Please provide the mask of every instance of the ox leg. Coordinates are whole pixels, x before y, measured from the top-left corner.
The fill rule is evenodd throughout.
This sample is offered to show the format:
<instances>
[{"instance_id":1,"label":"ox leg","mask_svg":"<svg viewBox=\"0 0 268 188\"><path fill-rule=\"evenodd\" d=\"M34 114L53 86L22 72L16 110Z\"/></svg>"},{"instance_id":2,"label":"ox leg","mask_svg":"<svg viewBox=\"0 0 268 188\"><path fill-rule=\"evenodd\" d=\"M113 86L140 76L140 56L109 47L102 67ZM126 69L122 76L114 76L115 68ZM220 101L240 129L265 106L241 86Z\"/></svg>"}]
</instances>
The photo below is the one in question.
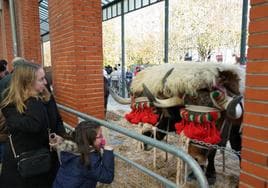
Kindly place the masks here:
<instances>
[{"instance_id":1,"label":"ox leg","mask_svg":"<svg viewBox=\"0 0 268 188\"><path fill-rule=\"evenodd\" d=\"M165 133L161 133L157 131L156 132L156 139L159 140L163 140L163 138L167 135ZM153 138L154 138L154 136L152 132L150 131L146 131L148 132L144 132L143 135ZM149 145L144 143L144 150L148 151L152 149L153 147Z\"/></svg>"},{"instance_id":2,"label":"ox leg","mask_svg":"<svg viewBox=\"0 0 268 188\"><path fill-rule=\"evenodd\" d=\"M144 132L143 135L146 136L153 138L153 133L150 131L146 131L148 132ZM144 150L147 151L151 150L153 147L145 143L144 144Z\"/></svg>"},{"instance_id":3,"label":"ox leg","mask_svg":"<svg viewBox=\"0 0 268 188\"><path fill-rule=\"evenodd\" d=\"M216 174L215 163L214 163L217 150L212 148L209 150L208 157L208 164L206 170L206 175L209 185L211 185L215 184L216 180ZM227 119L224 123L223 128L221 133L222 141L217 145L222 146L226 146L226 145L230 131L231 124ZM228 125L229 125L230 123L230 126L225 126Z\"/></svg>"},{"instance_id":4,"label":"ox leg","mask_svg":"<svg viewBox=\"0 0 268 188\"><path fill-rule=\"evenodd\" d=\"M217 150L215 149L213 149L209 151L208 159L208 163L206 171L206 175L209 185L211 185L215 184L216 180L216 172L215 167L214 160L216 153Z\"/></svg>"},{"instance_id":5,"label":"ox leg","mask_svg":"<svg viewBox=\"0 0 268 188\"><path fill-rule=\"evenodd\" d=\"M233 124L231 131L229 140L230 142L231 148L236 151L239 151L240 153L241 149L241 142L242 142L240 130L240 126L234 125ZM241 161L241 157L240 155L236 155L239 157L240 163Z\"/></svg>"}]
</instances>

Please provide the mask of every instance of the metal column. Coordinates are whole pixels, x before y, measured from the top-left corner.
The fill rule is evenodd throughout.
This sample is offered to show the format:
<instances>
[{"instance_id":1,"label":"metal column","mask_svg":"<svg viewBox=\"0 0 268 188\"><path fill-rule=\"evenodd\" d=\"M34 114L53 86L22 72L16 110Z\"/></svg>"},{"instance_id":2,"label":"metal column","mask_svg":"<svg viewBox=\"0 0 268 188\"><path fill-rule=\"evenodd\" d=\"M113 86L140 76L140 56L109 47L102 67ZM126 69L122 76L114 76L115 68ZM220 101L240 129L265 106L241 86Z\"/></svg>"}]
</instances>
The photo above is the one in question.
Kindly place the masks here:
<instances>
[{"instance_id":1,"label":"metal column","mask_svg":"<svg viewBox=\"0 0 268 188\"><path fill-rule=\"evenodd\" d=\"M168 55L169 39L169 0L165 0L165 33L164 44L165 42L164 47L164 62L167 63L168 63Z\"/></svg>"},{"instance_id":2,"label":"metal column","mask_svg":"<svg viewBox=\"0 0 268 188\"><path fill-rule=\"evenodd\" d=\"M12 36L13 44L13 56L15 57L19 56L18 55L17 41L16 30L15 14L14 7L14 0L9 0L10 13L11 23Z\"/></svg>"},{"instance_id":3,"label":"metal column","mask_svg":"<svg viewBox=\"0 0 268 188\"><path fill-rule=\"evenodd\" d=\"M240 49L240 62L241 64L245 64L246 62L246 48L247 32L247 25L248 9L248 0L243 0L243 4L242 17L241 36Z\"/></svg>"},{"instance_id":4,"label":"metal column","mask_svg":"<svg viewBox=\"0 0 268 188\"><path fill-rule=\"evenodd\" d=\"M125 81L125 39L124 41L125 35L124 18L124 1L121 1L121 57L122 61L121 70L122 71L121 74L122 86L121 84L122 93L122 97L125 97L125 84L126 86Z\"/></svg>"}]
</instances>

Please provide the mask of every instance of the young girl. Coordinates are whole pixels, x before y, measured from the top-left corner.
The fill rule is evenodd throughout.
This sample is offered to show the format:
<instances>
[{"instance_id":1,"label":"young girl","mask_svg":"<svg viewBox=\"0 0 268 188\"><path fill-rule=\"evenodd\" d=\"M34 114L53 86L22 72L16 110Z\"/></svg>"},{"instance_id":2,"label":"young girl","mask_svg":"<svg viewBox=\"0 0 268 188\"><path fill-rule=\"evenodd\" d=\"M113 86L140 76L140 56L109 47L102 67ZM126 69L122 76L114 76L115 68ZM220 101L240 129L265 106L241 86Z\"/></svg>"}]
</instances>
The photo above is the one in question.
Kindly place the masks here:
<instances>
[{"instance_id":1,"label":"young girl","mask_svg":"<svg viewBox=\"0 0 268 188\"><path fill-rule=\"evenodd\" d=\"M75 131L71 139L65 139L65 140L57 135L53 134L50 137L50 145L57 150L60 159L61 165L59 169L55 180L52 188L92 188L96 187L97 182L106 183L108 184L112 182L114 177L114 159L113 148L109 146L105 146L105 140L103 137L101 127L96 123L89 121L82 121L75 129ZM100 152L103 148L103 154Z\"/></svg>"}]
</instances>

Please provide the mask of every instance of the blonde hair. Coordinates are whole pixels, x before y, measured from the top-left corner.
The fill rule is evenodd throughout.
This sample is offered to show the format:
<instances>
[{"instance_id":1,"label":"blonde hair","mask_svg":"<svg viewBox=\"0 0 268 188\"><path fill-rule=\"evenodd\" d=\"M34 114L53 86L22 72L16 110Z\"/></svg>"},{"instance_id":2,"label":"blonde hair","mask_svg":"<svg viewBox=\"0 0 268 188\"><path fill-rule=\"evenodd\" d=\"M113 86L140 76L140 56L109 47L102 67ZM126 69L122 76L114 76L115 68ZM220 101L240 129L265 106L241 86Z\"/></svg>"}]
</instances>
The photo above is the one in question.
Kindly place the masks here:
<instances>
[{"instance_id":1,"label":"blonde hair","mask_svg":"<svg viewBox=\"0 0 268 188\"><path fill-rule=\"evenodd\" d=\"M43 101L48 101L50 98L50 94L46 88L42 93L39 93L35 94L32 92L32 88L36 80L36 73L39 69L43 68L40 65L32 63L25 61L24 63L17 67L16 68L12 74L12 76L11 81L9 86L4 92L4 96L5 96L1 104L1 108L3 108L11 104L15 105L15 106L19 113L24 113L26 106L25 101L31 97L35 97L42 100Z\"/></svg>"}]
</instances>

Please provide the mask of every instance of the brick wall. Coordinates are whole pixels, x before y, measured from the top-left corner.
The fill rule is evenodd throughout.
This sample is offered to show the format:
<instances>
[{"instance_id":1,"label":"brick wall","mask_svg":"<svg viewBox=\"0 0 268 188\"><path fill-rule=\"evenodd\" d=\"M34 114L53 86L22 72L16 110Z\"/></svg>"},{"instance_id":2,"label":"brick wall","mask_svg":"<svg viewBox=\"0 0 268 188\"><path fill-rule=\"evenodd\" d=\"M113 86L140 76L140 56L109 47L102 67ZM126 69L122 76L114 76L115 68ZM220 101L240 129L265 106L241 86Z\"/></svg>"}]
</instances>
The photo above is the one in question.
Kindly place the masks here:
<instances>
[{"instance_id":1,"label":"brick wall","mask_svg":"<svg viewBox=\"0 0 268 188\"><path fill-rule=\"evenodd\" d=\"M33 60L38 63L41 63L41 50L40 35L39 16L38 1L34 0L16 0L14 4L16 24L17 41L18 51L18 55L30 60ZM5 58L10 62L14 58L13 49L13 44L11 26L9 7L8 0L3 0L3 9L2 13L0 33L1 37L1 46L0 51L1 58ZM11 65L9 62L9 70L11 70Z\"/></svg>"},{"instance_id":2,"label":"brick wall","mask_svg":"<svg viewBox=\"0 0 268 188\"><path fill-rule=\"evenodd\" d=\"M16 12L17 29L18 47L19 45L18 55L23 57L29 60L32 60L36 62L41 64L41 48L40 35L39 14L39 4L37 0L16 0L15 8Z\"/></svg>"},{"instance_id":3,"label":"brick wall","mask_svg":"<svg viewBox=\"0 0 268 188\"><path fill-rule=\"evenodd\" d=\"M103 80L102 71L102 33L101 4L100 0L92 0L88 1L80 0L73 1L59 0L49 0L50 39L51 41L51 58L53 70L53 84L55 91L57 102L93 116L100 118L104 118ZM73 125L77 125L77 119L65 113L62 113L64 120Z\"/></svg>"},{"instance_id":4,"label":"brick wall","mask_svg":"<svg viewBox=\"0 0 268 188\"><path fill-rule=\"evenodd\" d=\"M0 10L0 59L4 58L3 49L4 42L3 39L3 30L4 24L2 22L2 17L1 16L2 14Z\"/></svg>"},{"instance_id":5,"label":"brick wall","mask_svg":"<svg viewBox=\"0 0 268 188\"><path fill-rule=\"evenodd\" d=\"M13 52L12 41L11 28L10 19L9 6L8 1L4 0L2 6L3 4L3 7L1 19L0 36L1 34L1 50L2 48L1 54L1 58L3 58L7 60L9 62L13 59ZM9 70L11 68L9 63Z\"/></svg>"},{"instance_id":6,"label":"brick wall","mask_svg":"<svg viewBox=\"0 0 268 188\"><path fill-rule=\"evenodd\" d=\"M243 128L242 153L241 171L240 180L240 187L249 187L268 188L268 122L268 49L268 0L251 0L249 31L249 35L248 42L249 46L248 53L248 58L246 82L245 105L245 112Z\"/></svg>"}]
</instances>

